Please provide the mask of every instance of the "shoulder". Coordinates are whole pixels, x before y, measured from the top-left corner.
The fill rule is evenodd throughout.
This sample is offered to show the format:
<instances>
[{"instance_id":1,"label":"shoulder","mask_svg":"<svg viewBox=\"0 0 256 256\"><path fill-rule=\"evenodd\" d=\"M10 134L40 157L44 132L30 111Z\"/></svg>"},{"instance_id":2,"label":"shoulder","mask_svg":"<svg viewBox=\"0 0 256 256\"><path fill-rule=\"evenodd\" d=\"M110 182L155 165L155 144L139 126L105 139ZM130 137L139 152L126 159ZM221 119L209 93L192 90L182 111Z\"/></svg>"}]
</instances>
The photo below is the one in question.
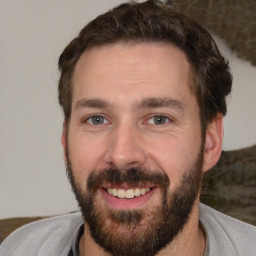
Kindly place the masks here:
<instances>
[{"instance_id":1,"label":"shoulder","mask_svg":"<svg viewBox=\"0 0 256 256\"><path fill-rule=\"evenodd\" d=\"M255 255L256 247L256 227L252 225L243 222L221 213L205 205L200 204L199 210L200 214L200 220L205 228L209 241L209 245L210 251L213 251L209 255L223 255L237 255L241 256L245 255L247 256L251 256Z\"/></svg>"},{"instance_id":2,"label":"shoulder","mask_svg":"<svg viewBox=\"0 0 256 256\"><path fill-rule=\"evenodd\" d=\"M63 255L70 250L74 236L78 231L83 222L80 212L73 213L49 218L34 222L26 225L20 228L8 236L0 246L0 255L11 256L25 256L36 255L41 256L49 255L47 256L56 255Z\"/></svg>"}]
</instances>

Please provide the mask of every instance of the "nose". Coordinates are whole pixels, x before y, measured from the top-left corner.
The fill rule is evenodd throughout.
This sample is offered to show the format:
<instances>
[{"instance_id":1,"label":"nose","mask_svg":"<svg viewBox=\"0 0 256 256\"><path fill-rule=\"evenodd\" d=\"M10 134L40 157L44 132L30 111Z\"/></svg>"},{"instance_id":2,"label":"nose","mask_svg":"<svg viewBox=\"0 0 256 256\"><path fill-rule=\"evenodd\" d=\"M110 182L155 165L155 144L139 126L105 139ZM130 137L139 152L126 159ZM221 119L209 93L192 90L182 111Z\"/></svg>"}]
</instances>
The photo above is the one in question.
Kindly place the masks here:
<instances>
[{"instance_id":1,"label":"nose","mask_svg":"<svg viewBox=\"0 0 256 256\"><path fill-rule=\"evenodd\" d=\"M130 168L137 167L141 167L145 164L146 158L146 154L144 149L143 138L142 140L143 135L136 128L130 125L124 124L118 127L113 130L111 135L109 138L109 146L107 150L105 155L105 159L110 166L114 166L120 170L126 170Z\"/></svg>"}]
</instances>

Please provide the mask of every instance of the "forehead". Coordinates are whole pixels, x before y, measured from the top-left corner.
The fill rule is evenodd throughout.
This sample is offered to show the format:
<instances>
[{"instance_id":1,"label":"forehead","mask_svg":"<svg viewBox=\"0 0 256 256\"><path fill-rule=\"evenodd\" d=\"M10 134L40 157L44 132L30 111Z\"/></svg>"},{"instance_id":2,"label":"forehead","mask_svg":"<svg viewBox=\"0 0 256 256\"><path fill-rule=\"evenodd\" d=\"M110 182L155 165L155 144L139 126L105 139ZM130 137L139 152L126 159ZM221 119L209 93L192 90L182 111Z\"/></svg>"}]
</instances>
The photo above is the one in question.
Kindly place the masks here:
<instances>
[{"instance_id":1,"label":"forehead","mask_svg":"<svg viewBox=\"0 0 256 256\"><path fill-rule=\"evenodd\" d=\"M112 102L118 99L124 102L132 98L139 101L142 97L154 97L174 96L180 100L185 97L193 97L191 88L192 86L192 78L190 65L184 53L179 49L171 44L157 43L118 43L104 46L92 48L84 52L80 58L75 68L73 79L73 91L72 106L83 97L96 98L100 97L107 98Z\"/></svg>"}]
</instances>

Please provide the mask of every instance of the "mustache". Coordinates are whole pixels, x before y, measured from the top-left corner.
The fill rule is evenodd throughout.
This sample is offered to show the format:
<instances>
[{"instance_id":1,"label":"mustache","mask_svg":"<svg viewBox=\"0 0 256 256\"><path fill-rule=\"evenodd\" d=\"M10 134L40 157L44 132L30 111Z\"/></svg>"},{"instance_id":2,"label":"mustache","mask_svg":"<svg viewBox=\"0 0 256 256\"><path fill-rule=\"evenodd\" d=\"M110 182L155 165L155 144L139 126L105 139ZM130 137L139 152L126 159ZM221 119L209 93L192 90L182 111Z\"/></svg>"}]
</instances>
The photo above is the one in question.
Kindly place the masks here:
<instances>
[{"instance_id":1,"label":"mustache","mask_svg":"<svg viewBox=\"0 0 256 256\"><path fill-rule=\"evenodd\" d=\"M169 187L170 183L169 177L164 173L156 172L152 172L146 169L142 168L131 168L125 171L122 171L116 168L111 168L98 171L93 171L89 176L87 182L87 187L88 191L95 191L99 188L104 184L109 183L116 186L124 184L131 187L142 186L148 184L160 187L165 188Z\"/></svg>"}]
</instances>

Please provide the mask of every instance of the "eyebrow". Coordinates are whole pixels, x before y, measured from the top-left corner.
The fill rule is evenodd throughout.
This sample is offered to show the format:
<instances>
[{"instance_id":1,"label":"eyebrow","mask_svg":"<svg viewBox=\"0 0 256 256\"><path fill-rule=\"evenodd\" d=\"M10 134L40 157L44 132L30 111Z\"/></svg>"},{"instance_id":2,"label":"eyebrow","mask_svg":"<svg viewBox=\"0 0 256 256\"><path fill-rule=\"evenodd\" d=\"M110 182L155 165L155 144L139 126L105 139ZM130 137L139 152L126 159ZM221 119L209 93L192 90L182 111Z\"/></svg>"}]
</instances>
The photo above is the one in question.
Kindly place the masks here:
<instances>
[{"instance_id":1,"label":"eyebrow","mask_svg":"<svg viewBox=\"0 0 256 256\"><path fill-rule=\"evenodd\" d=\"M168 97L165 97L161 98L146 98L141 101L142 102L137 102L134 109L151 108L155 108L166 107L179 110L183 112L185 108L183 103L180 101ZM93 99L82 99L77 102L74 107L74 109L87 108L109 108L113 105L112 104L102 99L95 98Z\"/></svg>"},{"instance_id":2,"label":"eyebrow","mask_svg":"<svg viewBox=\"0 0 256 256\"><path fill-rule=\"evenodd\" d=\"M82 99L77 102L74 107L74 109L84 108L88 107L89 108L105 108L110 107L111 104L104 100L100 99L96 99L98 98L94 99Z\"/></svg>"},{"instance_id":3,"label":"eyebrow","mask_svg":"<svg viewBox=\"0 0 256 256\"><path fill-rule=\"evenodd\" d=\"M183 103L181 101L167 97L163 97L165 98L148 98L144 99L139 103L137 104L137 108L155 108L166 107L175 109L179 110L184 111L185 107Z\"/></svg>"}]
</instances>

